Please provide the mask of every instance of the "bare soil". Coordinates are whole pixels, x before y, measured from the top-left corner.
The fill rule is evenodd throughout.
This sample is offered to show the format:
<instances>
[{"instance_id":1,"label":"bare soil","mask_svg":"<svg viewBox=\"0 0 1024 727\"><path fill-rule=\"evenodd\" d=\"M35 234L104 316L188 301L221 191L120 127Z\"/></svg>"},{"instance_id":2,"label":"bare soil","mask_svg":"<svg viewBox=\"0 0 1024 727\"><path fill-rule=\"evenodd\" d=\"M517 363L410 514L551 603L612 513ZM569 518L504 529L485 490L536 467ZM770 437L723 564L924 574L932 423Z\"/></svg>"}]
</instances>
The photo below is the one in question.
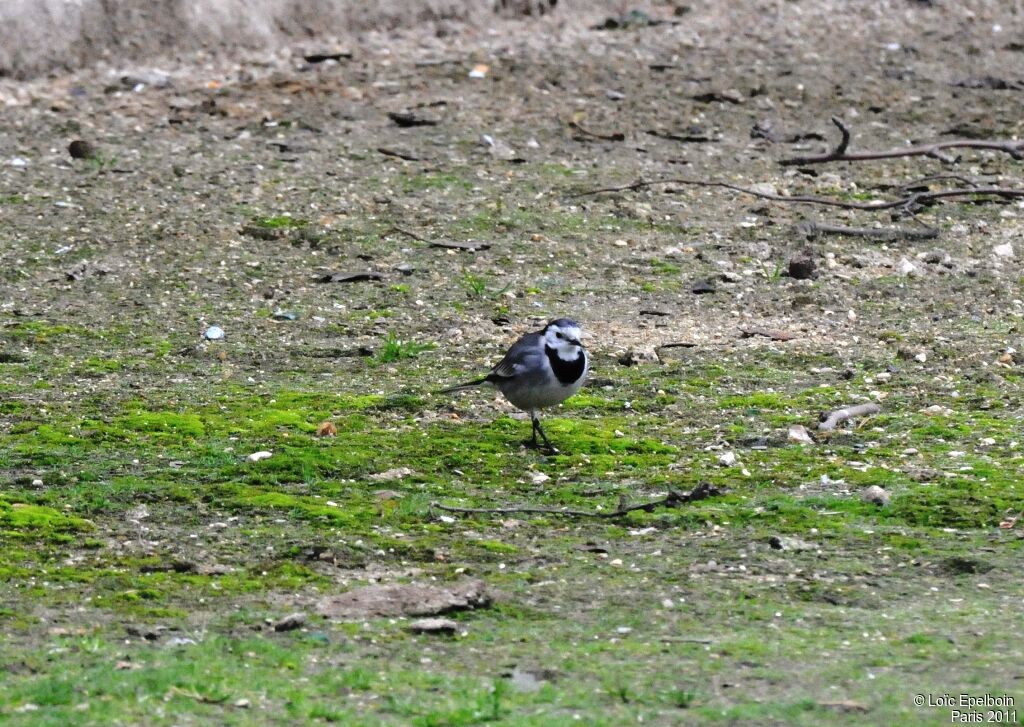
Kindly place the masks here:
<instances>
[{"instance_id":1,"label":"bare soil","mask_svg":"<svg viewBox=\"0 0 1024 727\"><path fill-rule=\"evenodd\" d=\"M0 593L12 682L0 713L16 723L151 719L269 724L281 719L376 724L625 724L840 724L948 724L951 709L915 705L915 694L1021 694L1011 646L1020 639L1021 415L1022 203L971 195L887 213L773 201L685 182L722 182L774 195L819 195L851 203L971 185L1024 189L1020 161L1004 153L959 149L954 161L923 157L782 167L779 160L832 148L837 115L853 130L850 150L883 150L955 138L1017 140L1024 134L1024 17L1018 3L882 2L675 3L584 21L569 10L481 30L450 24L366 37L349 58L312 64L285 52L226 63L198 59L0 83L0 518L6 555ZM558 315L581 320L595 361L592 386L549 419L561 456L548 458L519 447L529 428L506 403L487 394L440 398L429 393L485 370L515 337ZM408 634L386 619L268 633L266 623L358 584L458 580L469 576L498 591L496 607L458 616L466 631L446 642ZM720 486L724 497L610 523L591 518L448 516L430 502L496 508L528 504L609 509L703 481ZM878 400L882 414L806 446L787 438L792 424L814 429L819 410ZM214 666L225 699L173 671L163 644L181 630ZM939 231L934 239L808 236L802 223ZM91 692L45 659L51 648L70 649L69 669L82 672L133 661ZM149 668L159 715L124 695ZM884 508L859 499L870 484L893 495ZM167 628L123 641L125 621ZM793 257L813 262L813 278L789 277ZM673 178L681 181L590 195L597 189ZM70 158L69 142L88 140L91 158ZM336 439L314 435L324 418L340 424ZM260 676L238 679L245 650ZM262 464L245 459L262 448L274 453Z\"/></svg>"}]
</instances>

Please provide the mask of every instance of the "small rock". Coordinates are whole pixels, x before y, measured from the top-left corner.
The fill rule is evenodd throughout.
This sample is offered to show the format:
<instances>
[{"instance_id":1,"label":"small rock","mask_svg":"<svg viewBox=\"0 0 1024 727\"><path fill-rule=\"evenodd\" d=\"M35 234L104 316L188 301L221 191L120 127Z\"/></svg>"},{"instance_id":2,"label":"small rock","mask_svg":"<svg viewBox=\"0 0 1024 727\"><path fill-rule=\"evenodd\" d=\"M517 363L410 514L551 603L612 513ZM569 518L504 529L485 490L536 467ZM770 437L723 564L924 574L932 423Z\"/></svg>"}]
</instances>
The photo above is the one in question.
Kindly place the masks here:
<instances>
[{"instance_id":1,"label":"small rock","mask_svg":"<svg viewBox=\"0 0 1024 727\"><path fill-rule=\"evenodd\" d=\"M787 435L789 441L805 444L814 444L814 441L806 427L802 425L792 425L789 429Z\"/></svg>"},{"instance_id":2,"label":"small rock","mask_svg":"<svg viewBox=\"0 0 1024 727\"><path fill-rule=\"evenodd\" d=\"M511 674L511 682L514 690L523 693L532 693L540 690L545 680L543 672L537 672L529 670L521 669L517 666L513 670Z\"/></svg>"},{"instance_id":3,"label":"small rock","mask_svg":"<svg viewBox=\"0 0 1024 727\"><path fill-rule=\"evenodd\" d=\"M207 328L204 332L204 338L208 340L220 340L224 338L225 334L224 330L218 326L212 325Z\"/></svg>"},{"instance_id":4,"label":"small rock","mask_svg":"<svg viewBox=\"0 0 1024 727\"><path fill-rule=\"evenodd\" d=\"M732 466L736 463L737 459L736 454L732 451L727 451L718 457L718 461L719 465L726 467Z\"/></svg>"},{"instance_id":5,"label":"small rock","mask_svg":"<svg viewBox=\"0 0 1024 727\"><path fill-rule=\"evenodd\" d=\"M1006 243L1004 244L995 246L993 249L993 254L999 257L1010 258L1014 256L1014 250L1011 243Z\"/></svg>"},{"instance_id":6,"label":"small rock","mask_svg":"<svg viewBox=\"0 0 1024 727\"><path fill-rule=\"evenodd\" d=\"M444 585L426 584L382 584L359 587L345 593L320 598L316 605L317 613L330 619L353 619L360 620L374 616L431 616L462 610L485 608L491 605L492 599L483 582L478 580L468 580Z\"/></svg>"},{"instance_id":7,"label":"small rock","mask_svg":"<svg viewBox=\"0 0 1024 727\"><path fill-rule=\"evenodd\" d=\"M168 631L168 627L162 625L150 626L145 626L129 624L124 627L126 632L129 636L140 637L150 641L155 641L160 639Z\"/></svg>"},{"instance_id":8,"label":"small rock","mask_svg":"<svg viewBox=\"0 0 1024 727\"><path fill-rule=\"evenodd\" d=\"M872 485L864 489L861 493L861 499L865 502L881 506L885 506L889 504L890 500L890 496L888 492L881 487L876 485Z\"/></svg>"},{"instance_id":9,"label":"small rock","mask_svg":"<svg viewBox=\"0 0 1024 727\"><path fill-rule=\"evenodd\" d=\"M237 708L246 709L251 706L250 700L243 698L237 700L232 704Z\"/></svg>"},{"instance_id":10,"label":"small rock","mask_svg":"<svg viewBox=\"0 0 1024 727\"><path fill-rule=\"evenodd\" d=\"M715 285L709 280L699 280L694 282L691 288L691 292L694 294L710 294L715 292Z\"/></svg>"},{"instance_id":11,"label":"small rock","mask_svg":"<svg viewBox=\"0 0 1024 727\"><path fill-rule=\"evenodd\" d=\"M550 476L542 472L535 472L531 474L531 479L534 484L541 484L550 480Z\"/></svg>"},{"instance_id":12,"label":"small rock","mask_svg":"<svg viewBox=\"0 0 1024 727\"><path fill-rule=\"evenodd\" d=\"M407 629L413 633L432 634L439 634L452 635L456 632L458 625L454 620L443 618L422 618L408 624Z\"/></svg>"},{"instance_id":13,"label":"small rock","mask_svg":"<svg viewBox=\"0 0 1024 727\"><path fill-rule=\"evenodd\" d=\"M973 558L960 556L953 556L942 561L939 565L940 570L945 573L951 575L976 574L982 574L990 572L994 569L993 565L984 561Z\"/></svg>"},{"instance_id":14,"label":"small rock","mask_svg":"<svg viewBox=\"0 0 1024 727\"><path fill-rule=\"evenodd\" d=\"M477 64L470 70L468 74L470 78L482 79L486 77L489 70L489 66L485 64Z\"/></svg>"},{"instance_id":15,"label":"small rock","mask_svg":"<svg viewBox=\"0 0 1024 727\"><path fill-rule=\"evenodd\" d=\"M902 275L909 276L916 274L918 270L916 266L906 258L902 258L897 267L898 272Z\"/></svg>"},{"instance_id":16,"label":"small rock","mask_svg":"<svg viewBox=\"0 0 1024 727\"><path fill-rule=\"evenodd\" d=\"M70 142L68 149L69 155L74 159L92 159L96 157L96 150L93 144L87 141L81 139L77 139Z\"/></svg>"},{"instance_id":17,"label":"small rock","mask_svg":"<svg viewBox=\"0 0 1024 727\"><path fill-rule=\"evenodd\" d=\"M330 61L340 62L342 60L352 59L353 55L352 51L346 48L334 47L325 47L316 49L302 55L305 62L312 64L318 64Z\"/></svg>"},{"instance_id":18,"label":"small rock","mask_svg":"<svg viewBox=\"0 0 1024 727\"><path fill-rule=\"evenodd\" d=\"M272 456L272 452L268 451L258 451L248 455L247 457L248 461L257 462Z\"/></svg>"},{"instance_id":19,"label":"small rock","mask_svg":"<svg viewBox=\"0 0 1024 727\"><path fill-rule=\"evenodd\" d=\"M307 615L301 612L298 612L287 615L273 624L274 631L279 632L285 632L298 629L305 625L307 619Z\"/></svg>"},{"instance_id":20,"label":"small rock","mask_svg":"<svg viewBox=\"0 0 1024 727\"><path fill-rule=\"evenodd\" d=\"M815 270L816 266L813 258L808 255L801 255L790 259L787 267L788 273L791 278L799 280L810 279L815 276Z\"/></svg>"},{"instance_id":21,"label":"small rock","mask_svg":"<svg viewBox=\"0 0 1024 727\"><path fill-rule=\"evenodd\" d=\"M411 264L405 262L394 265L393 269L402 274L407 276L412 275L415 269Z\"/></svg>"},{"instance_id":22,"label":"small rock","mask_svg":"<svg viewBox=\"0 0 1024 727\"><path fill-rule=\"evenodd\" d=\"M412 472L414 471L406 467L401 467L399 468L395 468L382 472L369 475L370 479L378 481L388 481L401 479L414 473Z\"/></svg>"},{"instance_id":23,"label":"small rock","mask_svg":"<svg viewBox=\"0 0 1024 727\"><path fill-rule=\"evenodd\" d=\"M634 351L631 349L620 355L617 359L618 364L624 366L628 367L636 365L640 362L637 359Z\"/></svg>"},{"instance_id":24,"label":"small rock","mask_svg":"<svg viewBox=\"0 0 1024 727\"><path fill-rule=\"evenodd\" d=\"M184 637L172 637L165 642L164 646L168 648L173 648L181 646L196 645L196 641L190 638Z\"/></svg>"},{"instance_id":25,"label":"small rock","mask_svg":"<svg viewBox=\"0 0 1024 727\"><path fill-rule=\"evenodd\" d=\"M298 316L297 312L278 309L271 314L274 321L293 321L297 320Z\"/></svg>"},{"instance_id":26,"label":"small rock","mask_svg":"<svg viewBox=\"0 0 1024 727\"><path fill-rule=\"evenodd\" d=\"M798 551L817 550L819 546L792 536L772 536L769 540L769 544L772 549L783 551Z\"/></svg>"}]
</instances>

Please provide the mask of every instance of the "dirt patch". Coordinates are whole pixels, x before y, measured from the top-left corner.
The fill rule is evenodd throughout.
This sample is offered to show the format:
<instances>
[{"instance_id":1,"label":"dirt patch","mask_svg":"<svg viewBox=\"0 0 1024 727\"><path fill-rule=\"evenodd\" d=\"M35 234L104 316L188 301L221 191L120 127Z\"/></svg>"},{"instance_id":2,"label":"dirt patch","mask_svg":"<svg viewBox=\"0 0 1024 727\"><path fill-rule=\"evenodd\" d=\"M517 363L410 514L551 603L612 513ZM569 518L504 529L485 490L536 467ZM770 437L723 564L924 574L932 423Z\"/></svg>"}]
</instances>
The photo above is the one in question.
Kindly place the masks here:
<instances>
[{"instance_id":1,"label":"dirt patch","mask_svg":"<svg viewBox=\"0 0 1024 727\"><path fill-rule=\"evenodd\" d=\"M417 616L430 616L487 607L492 602L482 581L466 581L448 586L391 584L367 586L321 600L316 606L317 613L328 618L345 619L362 619L372 617Z\"/></svg>"},{"instance_id":2,"label":"dirt patch","mask_svg":"<svg viewBox=\"0 0 1024 727\"><path fill-rule=\"evenodd\" d=\"M297 52L139 64L131 74L91 68L25 83L0 80L0 559L0 662L21 664L0 687L3 720L111 723L305 722L456 725L479 722L841 725L849 703L871 724L913 724L950 716L914 707L915 693L1016 689L1023 584L1004 575L1018 571L1024 491L1019 426L1024 414L1020 283L1024 275L1020 200L965 194L879 211L793 202L793 197L824 197L854 207L954 185L1024 187L1020 160L998 149L944 148L941 156L780 165L836 147L835 115L852 131L847 152L890 150L961 138L994 141L1024 137L1017 73L1023 20L997 3L790 2L662 4L590 19L564 11L522 21L366 33L335 57L312 63ZM436 393L487 370L519 335L561 315L580 319L593 360L592 383L543 419L559 455L522 449L530 424L493 392ZM481 604L482 590L433 591L468 576L509 597L457 615L454 639L414 636L390 616L316 616L317 602L329 613L408 613ZM869 403L881 410L818 433L818 413ZM712 495L677 507L628 508L702 486ZM125 622L178 635L172 643L123 632ZM415 581L402 599L390 585L345 595L354 584ZM518 681L516 664L559 677ZM90 154L68 153L72 140L87 141Z\"/></svg>"}]
</instances>

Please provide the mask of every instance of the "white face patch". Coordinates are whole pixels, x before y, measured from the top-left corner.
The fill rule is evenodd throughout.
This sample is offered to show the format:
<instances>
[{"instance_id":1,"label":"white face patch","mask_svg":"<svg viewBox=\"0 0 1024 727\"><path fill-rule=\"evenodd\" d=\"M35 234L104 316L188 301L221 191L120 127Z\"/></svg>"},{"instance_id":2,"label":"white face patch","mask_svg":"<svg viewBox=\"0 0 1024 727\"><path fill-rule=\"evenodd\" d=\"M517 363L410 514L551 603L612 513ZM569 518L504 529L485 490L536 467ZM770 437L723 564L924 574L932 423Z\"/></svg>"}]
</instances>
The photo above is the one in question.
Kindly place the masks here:
<instances>
[{"instance_id":1,"label":"white face patch","mask_svg":"<svg viewBox=\"0 0 1024 727\"><path fill-rule=\"evenodd\" d=\"M582 331L577 327L549 327L545 334L545 344L554 350L560 359L567 361L575 361L580 354L581 347L578 343L581 339Z\"/></svg>"}]
</instances>

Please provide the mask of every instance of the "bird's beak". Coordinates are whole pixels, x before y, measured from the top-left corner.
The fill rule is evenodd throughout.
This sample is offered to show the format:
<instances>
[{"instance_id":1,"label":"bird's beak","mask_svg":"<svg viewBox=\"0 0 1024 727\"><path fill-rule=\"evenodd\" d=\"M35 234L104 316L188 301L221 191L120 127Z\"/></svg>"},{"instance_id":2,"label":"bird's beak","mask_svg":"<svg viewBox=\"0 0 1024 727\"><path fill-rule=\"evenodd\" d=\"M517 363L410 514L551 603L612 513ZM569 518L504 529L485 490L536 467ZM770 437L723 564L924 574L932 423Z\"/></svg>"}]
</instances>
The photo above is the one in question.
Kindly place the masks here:
<instances>
[{"instance_id":1,"label":"bird's beak","mask_svg":"<svg viewBox=\"0 0 1024 727\"><path fill-rule=\"evenodd\" d=\"M582 347L582 342L578 339L569 339L569 343Z\"/></svg>"}]
</instances>

